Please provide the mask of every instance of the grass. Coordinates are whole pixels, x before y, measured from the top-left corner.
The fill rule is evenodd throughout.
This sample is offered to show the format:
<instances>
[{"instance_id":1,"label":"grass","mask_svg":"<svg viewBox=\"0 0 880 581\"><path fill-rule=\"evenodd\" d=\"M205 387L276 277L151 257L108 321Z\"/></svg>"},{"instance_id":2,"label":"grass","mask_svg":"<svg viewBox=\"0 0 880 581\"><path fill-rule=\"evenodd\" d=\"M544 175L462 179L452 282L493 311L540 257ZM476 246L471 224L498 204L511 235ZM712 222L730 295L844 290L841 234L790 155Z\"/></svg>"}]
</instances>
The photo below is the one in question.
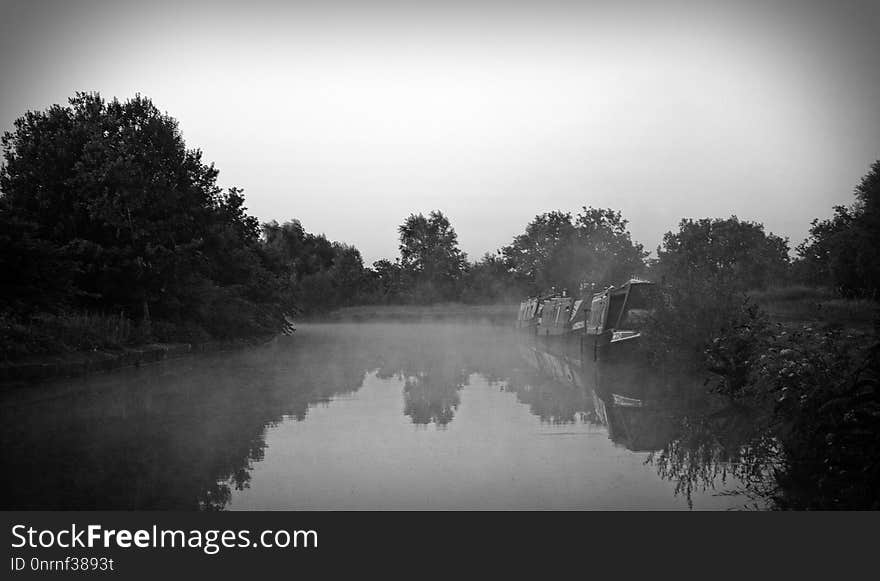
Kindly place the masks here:
<instances>
[{"instance_id":1,"label":"grass","mask_svg":"<svg viewBox=\"0 0 880 581\"><path fill-rule=\"evenodd\" d=\"M880 303L869 299L843 299L828 288L795 285L748 292L749 296L774 319L783 322L793 322L816 323L832 327L872 327L880 315Z\"/></svg>"},{"instance_id":2,"label":"grass","mask_svg":"<svg viewBox=\"0 0 880 581\"><path fill-rule=\"evenodd\" d=\"M116 349L142 340L140 329L122 314L114 315L86 313L48 314L44 313L23 321L0 316L0 343L1 359L15 359L31 355L47 354L102 349Z\"/></svg>"}]
</instances>

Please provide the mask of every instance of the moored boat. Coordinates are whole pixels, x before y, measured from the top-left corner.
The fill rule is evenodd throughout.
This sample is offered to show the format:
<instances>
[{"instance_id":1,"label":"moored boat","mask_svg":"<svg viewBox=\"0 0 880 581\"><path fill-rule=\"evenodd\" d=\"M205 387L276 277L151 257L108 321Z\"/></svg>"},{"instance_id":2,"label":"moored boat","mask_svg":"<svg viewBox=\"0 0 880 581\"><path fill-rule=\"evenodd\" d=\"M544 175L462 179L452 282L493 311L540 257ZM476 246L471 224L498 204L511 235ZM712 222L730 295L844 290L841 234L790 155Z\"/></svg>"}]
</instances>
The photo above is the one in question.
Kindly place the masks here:
<instances>
[{"instance_id":1,"label":"moored boat","mask_svg":"<svg viewBox=\"0 0 880 581\"><path fill-rule=\"evenodd\" d=\"M594 337L594 355L609 348L619 351L625 347L631 347L639 340L653 304L655 289L654 282L638 279L632 279L623 285L608 288L593 295L586 323L586 334Z\"/></svg>"},{"instance_id":2,"label":"moored boat","mask_svg":"<svg viewBox=\"0 0 880 581\"><path fill-rule=\"evenodd\" d=\"M536 297L532 297L521 302L518 314L516 326L521 329L529 329L534 330L537 325L538 319L538 315L537 314L540 302L540 299Z\"/></svg>"},{"instance_id":3,"label":"moored boat","mask_svg":"<svg viewBox=\"0 0 880 581\"><path fill-rule=\"evenodd\" d=\"M596 355L612 346L615 353L622 353L637 344L652 308L656 290L653 282L639 279L632 279L621 285L609 287L602 291L579 298L567 296L563 293L544 297L532 297L523 301L520 307L516 326L542 337L576 337L582 341L589 337L593 338L592 344Z\"/></svg>"}]
</instances>

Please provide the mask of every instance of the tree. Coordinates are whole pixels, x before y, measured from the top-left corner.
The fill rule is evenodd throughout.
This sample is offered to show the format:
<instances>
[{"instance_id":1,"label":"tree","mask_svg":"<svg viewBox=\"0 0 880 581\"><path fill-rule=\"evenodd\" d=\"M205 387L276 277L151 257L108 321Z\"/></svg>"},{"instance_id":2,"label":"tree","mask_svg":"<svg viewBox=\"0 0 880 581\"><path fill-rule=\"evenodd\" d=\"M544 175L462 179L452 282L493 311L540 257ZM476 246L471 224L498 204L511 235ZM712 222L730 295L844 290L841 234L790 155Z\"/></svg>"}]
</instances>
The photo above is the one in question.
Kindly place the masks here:
<instances>
[{"instance_id":1,"label":"tree","mask_svg":"<svg viewBox=\"0 0 880 581\"><path fill-rule=\"evenodd\" d=\"M511 244L502 248L502 255L511 263L516 274L531 287L532 294L542 292L554 286L567 287L572 279L571 272L571 260L569 254L575 235L570 213L555 211L538 215L527 226L524 234L517 235Z\"/></svg>"},{"instance_id":2,"label":"tree","mask_svg":"<svg viewBox=\"0 0 880 581\"><path fill-rule=\"evenodd\" d=\"M440 299L449 300L457 297L458 284L466 264L466 256L458 247L457 235L446 216L435 210L426 217L422 213L410 215L398 229L400 240L401 266L406 275L411 277L415 300L428 301Z\"/></svg>"},{"instance_id":3,"label":"tree","mask_svg":"<svg viewBox=\"0 0 880 581\"><path fill-rule=\"evenodd\" d=\"M784 280L788 271L788 240L765 232L762 224L738 220L736 216L726 219L681 219L678 232L666 232L654 269L664 287L662 301L657 301L644 334L643 347L656 362L663 361L677 365L709 365L706 358L724 342L728 347L718 361L725 360L731 377L738 377L743 369L741 363L754 346L753 342L741 340L740 334L748 330L755 332L765 326L764 315L748 298L744 291L764 288L773 283Z\"/></svg>"},{"instance_id":4,"label":"tree","mask_svg":"<svg viewBox=\"0 0 880 581\"><path fill-rule=\"evenodd\" d=\"M74 279L78 270L78 264L70 258L64 249L40 237L38 225L17 215L11 210L5 197L0 197L0 313L15 313L30 315L39 312L50 312L56 310L75 295Z\"/></svg>"},{"instance_id":5,"label":"tree","mask_svg":"<svg viewBox=\"0 0 880 581\"><path fill-rule=\"evenodd\" d=\"M219 332L245 333L271 329L280 325L285 307L278 282L266 266L259 242L257 220L246 213L241 189L223 190L216 185L218 170L202 162L200 150L187 149L174 119L158 110L149 99L138 95L127 101L106 101L95 93L77 93L66 107L56 105L43 112L30 111L15 121L14 129L1 137L4 162L0 175L3 224L17 223L27 230L31 251L47 254L72 267L67 295L54 301L89 310L121 312L142 320L191 321ZM5 261L15 248L7 246L1 249ZM19 301L34 302L21 295Z\"/></svg>"},{"instance_id":6,"label":"tree","mask_svg":"<svg viewBox=\"0 0 880 581\"><path fill-rule=\"evenodd\" d=\"M621 212L608 209L597 209L584 207L582 213L577 215L575 225L578 236L575 254L578 266L577 271L581 281L603 284L617 284L643 272L645 268L645 259L648 254L640 243L634 243L627 228L628 221L622 218Z\"/></svg>"},{"instance_id":7,"label":"tree","mask_svg":"<svg viewBox=\"0 0 880 581\"><path fill-rule=\"evenodd\" d=\"M364 268L360 252L352 246L328 240L324 234L316 235L305 231L300 221L295 219L280 225L274 221L263 224L264 243L276 269L283 272L290 292L301 311L309 313L321 312L343 305L351 305L360 297L362 285L368 282L370 275Z\"/></svg>"},{"instance_id":8,"label":"tree","mask_svg":"<svg viewBox=\"0 0 880 581\"><path fill-rule=\"evenodd\" d=\"M278 264L287 271L294 281L301 280L305 277L327 269L333 264L335 253L333 243L322 234L316 235L306 231L299 220L293 219L281 225L274 221L263 224L263 237L267 246Z\"/></svg>"},{"instance_id":9,"label":"tree","mask_svg":"<svg viewBox=\"0 0 880 581\"><path fill-rule=\"evenodd\" d=\"M462 300L471 303L511 302L519 301L525 291L519 283L515 273L511 266L510 261L503 257L500 252L495 254L487 253L478 261L469 265L463 278Z\"/></svg>"},{"instance_id":10,"label":"tree","mask_svg":"<svg viewBox=\"0 0 880 581\"><path fill-rule=\"evenodd\" d=\"M876 160L854 190L856 201L849 207L836 205L832 219L813 221L808 238L797 249L805 280L817 284L832 284L844 294L876 297L880 288L880 160Z\"/></svg>"},{"instance_id":11,"label":"tree","mask_svg":"<svg viewBox=\"0 0 880 581\"><path fill-rule=\"evenodd\" d=\"M335 299L336 305L350 306L357 300L359 293L367 275L364 268L363 261L360 251L353 246L343 243L333 242L334 258L330 271L334 283Z\"/></svg>"},{"instance_id":12,"label":"tree","mask_svg":"<svg viewBox=\"0 0 880 581\"><path fill-rule=\"evenodd\" d=\"M386 259L382 259L373 263L372 270L372 275L374 279L376 298L379 302L387 303L399 299L404 292L404 286L402 269L399 260L392 262Z\"/></svg>"},{"instance_id":13,"label":"tree","mask_svg":"<svg viewBox=\"0 0 880 581\"><path fill-rule=\"evenodd\" d=\"M662 246L658 248L657 271L671 284L681 287L689 287L711 280L716 288L723 286L731 290L740 291L765 288L772 283L782 281L786 278L789 263L787 239L765 232L762 224L739 220L735 215L727 219L683 219L680 223L678 232L667 232L664 236Z\"/></svg>"},{"instance_id":14,"label":"tree","mask_svg":"<svg viewBox=\"0 0 880 581\"><path fill-rule=\"evenodd\" d=\"M633 242L627 228L627 222L619 211L583 207L581 212L573 219L570 213L558 211L541 214L527 225L525 233L517 236L512 244L502 249L502 254L519 277L530 286L532 294L545 292L554 286L557 290L567 289L571 293L577 292L582 283L592 283L600 287L623 282L644 270L644 260L647 255L640 244Z\"/></svg>"},{"instance_id":15,"label":"tree","mask_svg":"<svg viewBox=\"0 0 880 581\"><path fill-rule=\"evenodd\" d=\"M796 248L798 258L794 265L799 278L810 284L818 286L835 286L841 289L856 289L859 285L855 273L852 254L842 251L848 244L853 221L853 217L847 207L839 205L834 207L834 216L830 219L822 220L814 219L809 230L809 237Z\"/></svg>"}]
</instances>

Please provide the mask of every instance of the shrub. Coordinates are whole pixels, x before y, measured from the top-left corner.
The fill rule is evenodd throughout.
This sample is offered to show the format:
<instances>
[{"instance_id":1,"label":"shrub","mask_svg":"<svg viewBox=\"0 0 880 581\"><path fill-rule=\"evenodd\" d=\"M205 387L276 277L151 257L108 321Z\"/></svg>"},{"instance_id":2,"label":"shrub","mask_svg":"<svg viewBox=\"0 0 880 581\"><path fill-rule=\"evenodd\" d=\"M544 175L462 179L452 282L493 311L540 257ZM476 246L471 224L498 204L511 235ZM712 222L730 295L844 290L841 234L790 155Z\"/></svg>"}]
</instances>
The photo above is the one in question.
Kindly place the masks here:
<instances>
[{"instance_id":1,"label":"shrub","mask_svg":"<svg viewBox=\"0 0 880 581\"><path fill-rule=\"evenodd\" d=\"M880 442L877 438L880 427L880 343L874 338L834 331L815 331L809 327L792 331L782 331L769 335L761 346L762 353L752 362L748 379L748 392L742 395L755 404L772 410L771 429L782 445L784 465L777 478L780 493L775 500L778 507L801 509L817 508L880 509Z\"/></svg>"},{"instance_id":2,"label":"shrub","mask_svg":"<svg viewBox=\"0 0 880 581\"><path fill-rule=\"evenodd\" d=\"M659 293L661 297L648 317L641 348L654 363L674 363L681 366L694 367L704 367L709 364L707 350L719 337L735 335L745 329L758 329L768 324L766 316L760 308L744 294L732 290L709 280L699 284L691 284L688 288L674 287L662 288Z\"/></svg>"}]
</instances>

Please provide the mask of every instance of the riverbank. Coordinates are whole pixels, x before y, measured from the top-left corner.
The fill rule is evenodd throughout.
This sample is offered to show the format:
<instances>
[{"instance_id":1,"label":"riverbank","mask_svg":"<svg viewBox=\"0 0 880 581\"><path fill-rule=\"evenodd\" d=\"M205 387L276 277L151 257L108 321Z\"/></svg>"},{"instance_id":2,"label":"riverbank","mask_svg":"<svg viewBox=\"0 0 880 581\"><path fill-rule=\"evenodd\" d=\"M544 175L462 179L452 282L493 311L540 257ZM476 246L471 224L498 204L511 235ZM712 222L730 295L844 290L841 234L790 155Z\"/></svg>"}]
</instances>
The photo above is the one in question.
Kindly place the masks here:
<instances>
[{"instance_id":1,"label":"riverbank","mask_svg":"<svg viewBox=\"0 0 880 581\"><path fill-rule=\"evenodd\" d=\"M15 361L0 362L0 386L6 387L32 384L59 378L79 376L129 367L133 367L186 356L190 354L221 351L262 344L272 340L276 335L263 336L228 340L220 340L197 343L153 343L144 345L114 349L96 349L89 351L77 351L50 355L44 354L31 356Z\"/></svg>"},{"instance_id":2,"label":"riverbank","mask_svg":"<svg viewBox=\"0 0 880 581\"><path fill-rule=\"evenodd\" d=\"M869 299L849 299L838 296L831 289L801 286L790 286L769 289L762 291L752 291L746 294L774 321L786 325L805 325L822 328L831 328L850 329L865 332L873 331L874 322L880 318L880 303Z\"/></svg>"},{"instance_id":3,"label":"riverbank","mask_svg":"<svg viewBox=\"0 0 880 581\"><path fill-rule=\"evenodd\" d=\"M470 321L479 320L488 321L494 324L514 324L519 304L499 304L477 305L458 303L441 303L429 305L367 305L341 308L326 314L306 319L311 321L334 322L355 322L373 320L400 321L433 320L453 320Z\"/></svg>"},{"instance_id":4,"label":"riverbank","mask_svg":"<svg viewBox=\"0 0 880 581\"><path fill-rule=\"evenodd\" d=\"M873 329L874 321L880 318L880 303L867 299L847 299L839 297L829 289L800 286L790 286L758 291L746 293L773 321L788 325L806 324L820 327L845 328L869 332ZM520 304L495 304L479 305L459 303L441 303L429 305L366 305L341 308L328 313L302 319L306 321L337 322L351 322L377 320L403 321L424 319L429 320L457 319L464 320L484 319L497 324L514 323Z\"/></svg>"},{"instance_id":5,"label":"riverbank","mask_svg":"<svg viewBox=\"0 0 880 581\"><path fill-rule=\"evenodd\" d=\"M275 336L271 335L252 338L190 342L156 342L133 346L114 345L49 354L42 353L0 362L0 384L31 383L62 377L70 377L146 364L202 352L219 351L263 343ZM880 304L871 300L838 298L830 290L805 287L787 287L748 294L773 320L791 328L811 326L817 329L834 328L853 330L860 335L874 334L874 322L880 315ZM326 314L305 318L301 322L351 322L384 321L402 322L431 321L469 322L480 321L502 326L514 323L519 304L495 304L479 305L459 303L442 303L429 305L365 305L341 308ZM99 334L103 339L115 333L102 330ZM78 335L82 335L82 329L77 326Z\"/></svg>"}]
</instances>

